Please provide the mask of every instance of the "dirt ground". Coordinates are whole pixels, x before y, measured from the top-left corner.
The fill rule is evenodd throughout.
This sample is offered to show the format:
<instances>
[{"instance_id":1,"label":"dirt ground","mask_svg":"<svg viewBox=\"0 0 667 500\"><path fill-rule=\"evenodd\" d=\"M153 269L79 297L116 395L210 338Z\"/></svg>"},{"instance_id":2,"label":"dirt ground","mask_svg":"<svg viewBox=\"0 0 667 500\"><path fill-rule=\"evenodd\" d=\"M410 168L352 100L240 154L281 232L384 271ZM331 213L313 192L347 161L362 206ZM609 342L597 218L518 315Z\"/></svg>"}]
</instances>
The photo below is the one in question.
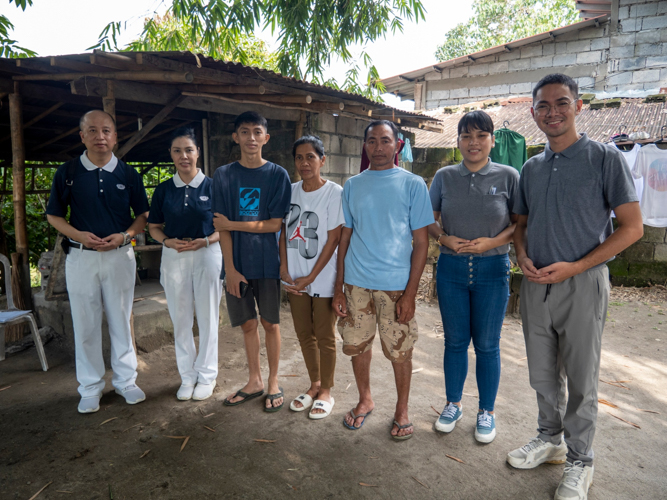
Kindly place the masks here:
<instances>
[{"instance_id":1,"label":"dirt ground","mask_svg":"<svg viewBox=\"0 0 667 500\"><path fill-rule=\"evenodd\" d=\"M226 326L220 333L220 372L214 396L205 402L178 402L175 397L179 382L172 345L141 356L138 383L149 396L145 403L131 407L112 391L109 372L100 412L83 416L76 412L78 397L72 356L52 341L46 348L50 369L41 373L34 348L6 358L0 365L0 499L29 499L48 483L37 499L70 499L369 498L551 499L564 467L549 464L527 472L511 469L505 462L505 454L535 436L537 407L534 393L529 386L524 344L519 318L506 318L501 344L502 378L496 407L498 435L493 444L479 445L473 436L477 403L473 351L464 394L464 416L453 433L440 436L431 428L445 401L442 366L443 336L437 304L420 303L418 310L420 337L415 350L413 379L410 411L416 434L410 441L394 442L389 436L396 395L391 368L376 344L371 380L376 408L362 429L353 433L342 426L343 414L355 405L357 393L349 360L339 351L333 415L323 421L313 421L286 408L275 414L264 413L260 399L230 409L220 404L225 395L242 386L246 375L241 333ZM600 398L617 407L601 404L595 443L595 478L588 498L596 500L667 498L667 460L664 450L667 439L667 345L667 293L655 288L650 291L614 289L603 344ZM287 308L282 315L281 383L289 401L310 385Z\"/></svg>"}]
</instances>

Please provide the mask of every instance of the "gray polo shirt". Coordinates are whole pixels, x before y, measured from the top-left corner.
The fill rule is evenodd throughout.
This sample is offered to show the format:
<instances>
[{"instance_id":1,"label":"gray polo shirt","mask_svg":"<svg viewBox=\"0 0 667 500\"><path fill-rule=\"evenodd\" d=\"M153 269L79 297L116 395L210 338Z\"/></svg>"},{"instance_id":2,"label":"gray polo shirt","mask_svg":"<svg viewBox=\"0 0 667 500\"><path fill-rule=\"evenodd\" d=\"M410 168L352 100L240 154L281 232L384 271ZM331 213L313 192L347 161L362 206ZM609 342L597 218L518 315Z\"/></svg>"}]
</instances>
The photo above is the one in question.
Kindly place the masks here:
<instances>
[{"instance_id":1,"label":"gray polo shirt","mask_svg":"<svg viewBox=\"0 0 667 500\"><path fill-rule=\"evenodd\" d=\"M473 173L462 163L441 168L435 175L430 188L430 197L433 210L441 213L441 225L446 234L470 240L482 237L495 237L510 225L510 216L519 184L519 173L514 168L489 161L482 169ZM509 244L489 250L480 256L505 255L509 250ZM442 245L439 250L444 254L457 255L454 251Z\"/></svg>"},{"instance_id":2,"label":"gray polo shirt","mask_svg":"<svg viewBox=\"0 0 667 500\"><path fill-rule=\"evenodd\" d=\"M547 144L544 152L529 159L521 171L520 185L514 209L515 214L528 215L526 243L528 256L538 269L556 262L574 262L586 256L612 234L611 210L623 204L638 201L632 178L620 151L613 147L591 140L584 133L577 142L562 152L554 153Z\"/></svg>"}]
</instances>

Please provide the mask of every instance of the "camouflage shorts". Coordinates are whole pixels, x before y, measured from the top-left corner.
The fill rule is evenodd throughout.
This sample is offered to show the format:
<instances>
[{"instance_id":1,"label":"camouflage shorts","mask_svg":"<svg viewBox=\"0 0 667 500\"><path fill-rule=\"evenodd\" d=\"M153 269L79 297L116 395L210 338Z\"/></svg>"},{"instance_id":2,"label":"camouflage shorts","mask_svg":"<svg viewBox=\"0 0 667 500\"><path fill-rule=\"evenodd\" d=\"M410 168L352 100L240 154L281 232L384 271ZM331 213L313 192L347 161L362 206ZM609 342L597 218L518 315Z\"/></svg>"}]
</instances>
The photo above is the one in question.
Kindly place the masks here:
<instances>
[{"instance_id":1,"label":"camouflage shorts","mask_svg":"<svg viewBox=\"0 0 667 500\"><path fill-rule=\"evenodd\" d=\"M390 361L399 363L411 360L413 348L418 336L418 329L416 319L410 320L408 325L398 324L396 310L396 303L403 293L402 291L383 291L366 289L351 285L345 283L345 293L347 301L347 316L339 319L338 329L344 341L343 353L353 357L371 349L378 325L383 352Z\"/></svg>"}]
</instances>

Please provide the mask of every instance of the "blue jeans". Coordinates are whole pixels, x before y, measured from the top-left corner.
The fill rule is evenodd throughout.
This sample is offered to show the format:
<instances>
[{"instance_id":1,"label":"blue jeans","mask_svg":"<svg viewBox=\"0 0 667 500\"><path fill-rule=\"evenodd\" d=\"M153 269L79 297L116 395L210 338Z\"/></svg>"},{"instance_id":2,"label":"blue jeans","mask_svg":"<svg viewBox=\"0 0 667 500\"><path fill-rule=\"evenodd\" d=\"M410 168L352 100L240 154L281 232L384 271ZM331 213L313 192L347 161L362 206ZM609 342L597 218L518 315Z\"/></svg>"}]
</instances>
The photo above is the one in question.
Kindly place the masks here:
<instances>
[{"instance_id":1,"label":"blue jeans","mask_svg":"<svg viewBox=\"0 0 667 500\"><path fill-rule=\"evenodd\" d=\"M451 255L441 254L438 261L436 284L445 337L444 364L445 381L447 400L451 402L460 402L468 368L468 356L467 351L472 338L476 356L476 374L479 396L479 409L493 411L500 380L500 335L509 297L510 264L507 254L488 257Z\"/></svg>"}]
</instances>

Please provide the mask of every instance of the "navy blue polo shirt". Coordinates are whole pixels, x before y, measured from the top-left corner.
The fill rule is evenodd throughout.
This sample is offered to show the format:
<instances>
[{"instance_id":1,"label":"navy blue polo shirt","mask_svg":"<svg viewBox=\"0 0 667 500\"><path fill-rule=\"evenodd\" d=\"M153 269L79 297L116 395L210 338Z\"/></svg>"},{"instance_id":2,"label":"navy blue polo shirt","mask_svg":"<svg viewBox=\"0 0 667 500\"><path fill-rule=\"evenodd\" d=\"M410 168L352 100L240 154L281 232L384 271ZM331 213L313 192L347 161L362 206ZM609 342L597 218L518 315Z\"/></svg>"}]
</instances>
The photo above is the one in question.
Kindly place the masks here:
<instances>
[{"instance_id":1,"label":"navy blue polo shirt","mask_svg":"<svg viewBox=\"0 0 667 500\"><path fill-rule=\"evenodd\" d=\"M261 221L277 218L283 219L290 209L291 185L287 171L279 165L269 162L256 169L245 168L238 161L218 168L214 173L212 195L213 201L212 210L225 216L231 221ZM232 231L233 254L234 268L247 279L280 279L280 263L277 233L256 233ZM224 278L224 264L220 278Z\"/></svg>"},{"instance_id":2,"label":"navy blue polo shirt","mask_svg":"<svg viewBox=\"0 0 667 500\"><path fill-rule=\"evenodd\" d=\"M189 184L185 184L177 172L172 179L163 182L158 186L153 194L148 222L155 224L164 224L164 232L167 237L180 239L187 238L203 238L212 234L215 230L212 222L213 216L211 209L211 198L212 180L199 171Z\"/></svg>"},{"instance_id":3,"label":"navy blue polo shirt","mask_svg":"<svg viewBox=\"0 0 667 500\"><path fill-rule=\"evenodd\" d=\"M65 199L68 162L59 167L54 177L46 214L66 218L68 205L71 209L69 223L77 230L92 233L101 238L128 230L134 221L130 209L134 211L135 216L145 213L150 209L141 177L134 169L112 155L111 159L102 169L93 164L84 152L78 160L74 174L69 199Z\"/></svg>"}]
</instances>

